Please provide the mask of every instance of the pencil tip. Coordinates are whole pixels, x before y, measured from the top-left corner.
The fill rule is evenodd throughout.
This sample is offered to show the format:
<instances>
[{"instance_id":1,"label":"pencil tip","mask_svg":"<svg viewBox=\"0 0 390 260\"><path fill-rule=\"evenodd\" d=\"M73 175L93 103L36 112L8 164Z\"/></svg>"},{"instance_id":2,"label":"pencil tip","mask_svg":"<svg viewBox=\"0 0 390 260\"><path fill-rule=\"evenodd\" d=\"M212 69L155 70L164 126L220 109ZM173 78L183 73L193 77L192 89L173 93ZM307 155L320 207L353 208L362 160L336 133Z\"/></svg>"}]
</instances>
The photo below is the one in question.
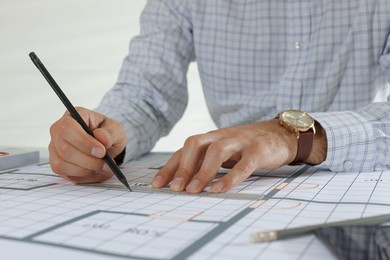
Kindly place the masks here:
<instances>
[{"instance_id":1,"label":"pencil tip","mask_svg":"<svg viewBox=\"0 0 390 260\"><path fill-rule=\"evenodd\" d=\"M132 191L132 190L127 182L124 182L124 184L128 189L131 193Z\"/></svg>"}]
</instances>

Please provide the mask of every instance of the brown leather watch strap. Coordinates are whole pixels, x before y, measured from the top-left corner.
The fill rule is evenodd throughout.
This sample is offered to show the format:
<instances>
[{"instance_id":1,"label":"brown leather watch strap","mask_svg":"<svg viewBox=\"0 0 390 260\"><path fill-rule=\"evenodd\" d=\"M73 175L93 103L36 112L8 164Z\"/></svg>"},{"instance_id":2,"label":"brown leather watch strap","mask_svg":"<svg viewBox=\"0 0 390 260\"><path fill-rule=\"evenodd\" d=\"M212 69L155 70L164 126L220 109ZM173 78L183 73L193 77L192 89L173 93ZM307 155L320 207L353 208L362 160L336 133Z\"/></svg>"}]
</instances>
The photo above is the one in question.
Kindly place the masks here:
<instances>
[{"instance_id":1,"label":"brown leather watch strap","mask_svg":"<svg viewBox=\"0 0 390 260\"><path fill-rule=\"evenodd\" d=\"M297 151L296 157L290 165L294 165L303 164L304 162L308 157L312 149L314 137L314 134L313 129L309 129L308 131L304 132L300 132L298 140Z\"/></svg>"}]
</instances>

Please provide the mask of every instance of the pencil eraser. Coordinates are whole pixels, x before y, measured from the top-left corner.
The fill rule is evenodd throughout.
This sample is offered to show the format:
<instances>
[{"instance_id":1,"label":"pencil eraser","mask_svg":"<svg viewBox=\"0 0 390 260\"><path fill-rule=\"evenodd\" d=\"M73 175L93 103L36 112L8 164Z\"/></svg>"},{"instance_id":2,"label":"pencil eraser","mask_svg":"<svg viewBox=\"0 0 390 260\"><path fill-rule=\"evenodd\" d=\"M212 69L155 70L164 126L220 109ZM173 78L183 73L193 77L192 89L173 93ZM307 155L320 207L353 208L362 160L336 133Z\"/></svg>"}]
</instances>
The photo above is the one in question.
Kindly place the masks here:
<instances>
[{"instance_id":1,"label":"pencil eraser","mask_svg":"<svg viewBox=\"0 0 390 260\"><path fill-rule=\"evenodd\" d=\"M0 147L0 171L19 167L37 163L39 162L39 151L37 150L19 148L9 147Z\"/></svg>"}]
</instances>

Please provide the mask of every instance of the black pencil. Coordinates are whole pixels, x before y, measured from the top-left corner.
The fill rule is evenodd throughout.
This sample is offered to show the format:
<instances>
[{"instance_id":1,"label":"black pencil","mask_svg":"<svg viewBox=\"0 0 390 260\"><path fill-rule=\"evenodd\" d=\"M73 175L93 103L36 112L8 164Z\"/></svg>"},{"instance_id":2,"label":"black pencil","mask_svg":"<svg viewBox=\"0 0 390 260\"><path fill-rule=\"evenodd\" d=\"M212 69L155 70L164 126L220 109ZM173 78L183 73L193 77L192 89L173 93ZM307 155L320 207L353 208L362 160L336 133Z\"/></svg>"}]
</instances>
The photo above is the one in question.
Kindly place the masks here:
<instances>
[{"instance_id":1,"label":"black pencil","mask_svg":"<svg viewBox=\"0 0 390 260\"><path fill-rule=\"evenodd\" d=\"M82 127L88 134L94 137L93 133L86 124L72 104L66 96L53 78L47 70L43 64L34 52L31 52L29 55L31 59L35 65L39 70L45 78L54 91L63 103L68 111L69 111L71 115ZM122 184L123 184L131 191L132 191L124 175L118 167L112 158L106 153L103 158L104 160Z\"/></svg>"}]
</instances>

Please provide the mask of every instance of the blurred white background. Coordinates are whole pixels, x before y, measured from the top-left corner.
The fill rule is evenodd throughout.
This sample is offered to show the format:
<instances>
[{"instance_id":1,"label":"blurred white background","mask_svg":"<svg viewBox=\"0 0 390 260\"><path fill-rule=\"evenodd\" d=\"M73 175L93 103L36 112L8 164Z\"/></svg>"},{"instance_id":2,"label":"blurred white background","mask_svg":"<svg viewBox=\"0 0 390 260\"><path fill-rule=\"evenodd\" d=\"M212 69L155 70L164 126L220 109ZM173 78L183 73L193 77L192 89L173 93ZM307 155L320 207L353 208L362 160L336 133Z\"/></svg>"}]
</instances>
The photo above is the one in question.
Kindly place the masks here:
<instances>
[{"instance_id":1,"label":"blurred white background","mask_svg":"<svg viewBox=\"0 0 390 260\"><path fill-rule=\"evenodd\" d=\"M0 109L0 146L47 147L50 139L49 132L50 125L63 115L65 108L28 57L30 51L35 51L74 105L90 108L96 107L105 92L114 85L123 59L127 53L130 39L139 32L139 16L145 4L145 0L130 1L126 0L107 1L99 0L74 0L60 1L38 0L34 1L24 0L0 0ZM154 151L173 151L181 147L187 136L215 129L206 107L197 70L196 64L191 64L188 76L190 101L184 116L167 137L162 138L155 147Z\"/></svg>"}]
</instances>

